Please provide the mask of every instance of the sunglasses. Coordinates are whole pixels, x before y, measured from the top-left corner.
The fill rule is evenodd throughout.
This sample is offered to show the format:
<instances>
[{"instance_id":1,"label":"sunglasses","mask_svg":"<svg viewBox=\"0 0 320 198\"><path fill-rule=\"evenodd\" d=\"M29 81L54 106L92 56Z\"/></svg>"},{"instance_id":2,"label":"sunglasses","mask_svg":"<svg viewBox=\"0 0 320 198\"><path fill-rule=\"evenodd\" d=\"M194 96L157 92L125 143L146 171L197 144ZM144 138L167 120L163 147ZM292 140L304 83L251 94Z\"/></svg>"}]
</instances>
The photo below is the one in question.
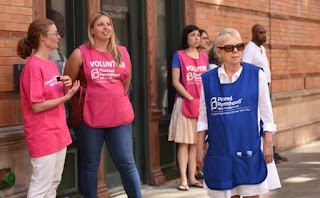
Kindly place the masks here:
<instances>
[{"instance_id":1,"label":"sunglasses","mask_svg":"<svg viewBox=\"0 0 320 198\"><path fill-rule=\"evenodd\" d=\"M233 45L226 45L223 47L218 47L216 48L222 49L226 52L233 52L235 47L238 51L243 51L245 47L244 43L239 43L241 44Z\"/></svg>"}]
</instances>

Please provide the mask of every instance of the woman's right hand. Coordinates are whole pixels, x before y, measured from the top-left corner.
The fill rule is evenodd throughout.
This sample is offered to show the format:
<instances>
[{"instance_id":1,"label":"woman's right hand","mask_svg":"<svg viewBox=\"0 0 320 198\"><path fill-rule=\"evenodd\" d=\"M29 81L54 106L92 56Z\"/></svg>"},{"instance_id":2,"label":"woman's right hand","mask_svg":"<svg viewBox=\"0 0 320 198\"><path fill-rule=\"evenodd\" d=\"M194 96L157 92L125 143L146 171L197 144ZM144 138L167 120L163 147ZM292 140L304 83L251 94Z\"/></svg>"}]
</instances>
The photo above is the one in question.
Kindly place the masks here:
<instances>
[{"instance_id":1,"label":"woman's right hand","mask_svg":"<svg viewBox=\"0 0 320 198\"><path fill-rule=\"evenodd\" d=\"M69 87L65 89L65 95L62 97L57 98L53 99L46 100L42 102L32 104L32 108L35 113L39 113L53 108L59 105L68 101L76 92L79 89L80 85L80 81L78 80L76 80L73 85L72 87Z\"/></svg>"},{"instance_id":2,"label":"woman's right hand","mask_svg":"<svg viewBox=\"0 0 320 198\"><path fill-rule=\"evenodd\" d=\"M193 100L194 99L192 95L191 97L187 98L189 100Z\"/></svg>"},{"instance_id":3,"label":"woman's right hand","mask_svg":"<svg viewBox=\"0 0 320 198\"><path fill-rule=\"evenodd\" d=\"M205 135L206 135L205 131L199 131L201 132L197 132L197 141L196 158L197 169L198 167L201 170L203 170L204 157L205 155L204 149Z\"/></svg>"},{"instance_id":4,"label":"woman's right hand","mask_svg":"<svg viewBox=\"0 0 320 198\"><path fill-rule=\"evenodd\" d=\"M76 93L80 86L80 82L81 81L77 80L73 83L72 87L69 87L69 89L67 89L65 96L65 98L66 96L68 101L75 93Z\"/></svg>"}]
</instances>

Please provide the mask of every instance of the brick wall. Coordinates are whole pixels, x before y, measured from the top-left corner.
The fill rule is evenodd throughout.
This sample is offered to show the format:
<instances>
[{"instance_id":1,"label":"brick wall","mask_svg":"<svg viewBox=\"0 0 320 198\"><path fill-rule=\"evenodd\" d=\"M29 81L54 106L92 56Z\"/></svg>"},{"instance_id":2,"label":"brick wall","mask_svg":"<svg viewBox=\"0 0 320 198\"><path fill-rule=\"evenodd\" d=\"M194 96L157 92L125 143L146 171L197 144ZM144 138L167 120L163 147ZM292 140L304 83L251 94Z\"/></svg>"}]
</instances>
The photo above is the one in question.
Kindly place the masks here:
<instances>
[{"instance_id":1,"label":"brick wall","mask_svg":"<svg viewBox=\"0 0 320 198\"><path fill-rule=\"evenodd\" d=\"M227 27L232 27L238 30L242 36L243 41L247 42L251 40L251 29L254 24L259 23L265 26L267 33L267 41L266 46L271 66L272 76L272 89L273 93L287 92L311 89L320 89L320 64L317 63L320 61L320 37L318 36L320 31L320 1L316 0L301 1L289 0L196 0L195 19L195 24L200 27L208 31L211 41L215 38L219 31Z\"/></svg>"},{"instance_id":2,"label":"brick wall","mask_svg":"<svg viewBox=\"0 0 320 198\"><path fill-rule=\"evenodd\" d=\"M19 125L22 124L22 120L19 90L15 90L13 84L13 64L22 63L26 61L16 56L16 46L19 39L26 36L27 29L32 20L32 0L1 0L0 3L0 127Z\"/></svg>"}]
</instances>

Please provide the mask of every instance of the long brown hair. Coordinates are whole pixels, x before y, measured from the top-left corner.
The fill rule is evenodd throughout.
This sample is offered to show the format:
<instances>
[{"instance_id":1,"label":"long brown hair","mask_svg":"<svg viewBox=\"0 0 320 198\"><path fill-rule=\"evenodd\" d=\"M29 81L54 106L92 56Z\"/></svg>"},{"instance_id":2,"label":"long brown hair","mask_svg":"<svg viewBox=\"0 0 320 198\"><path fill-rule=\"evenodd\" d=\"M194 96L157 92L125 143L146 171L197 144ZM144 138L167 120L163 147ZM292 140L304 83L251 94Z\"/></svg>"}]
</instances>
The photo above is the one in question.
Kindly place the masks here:
<instances>
[{"instance_id":1,"label":"long brown hair","mask_svg":"<svg viewBox=\"0 0 320 198\"><path fill-rule=\"evenodd\" d=\"M111 18L107 13L103 12L98 12L94 14L93 14L90 20L88 27L88 32L89 46L94 47L95 45L95 41L94 37L91 33L91 27L92 29L95 23L100 17L105 16L109 18L112 28L112 32L109 43L108 44L106 50L111 53L118 67L122 61L123 57L121 52L117 44L117 42L118 40L114 30L114 26Z\"/></svg>"},{"instance_id":2,"label":"long brown hair","mask_svg":"<svg viewBox=\"0 0 320 198\"><path fill-rule=\"evenodd\" d=\"M27 37L20 39L17 45L17 55L24 59L28 58L32 53L32 49L38 50L40 44L39 42L39 38L41 34L44 35L48 32L50 26L54 24L53 20L47 19L39 19L34 21L29 25Z\"/></svg>"}]
</instances>

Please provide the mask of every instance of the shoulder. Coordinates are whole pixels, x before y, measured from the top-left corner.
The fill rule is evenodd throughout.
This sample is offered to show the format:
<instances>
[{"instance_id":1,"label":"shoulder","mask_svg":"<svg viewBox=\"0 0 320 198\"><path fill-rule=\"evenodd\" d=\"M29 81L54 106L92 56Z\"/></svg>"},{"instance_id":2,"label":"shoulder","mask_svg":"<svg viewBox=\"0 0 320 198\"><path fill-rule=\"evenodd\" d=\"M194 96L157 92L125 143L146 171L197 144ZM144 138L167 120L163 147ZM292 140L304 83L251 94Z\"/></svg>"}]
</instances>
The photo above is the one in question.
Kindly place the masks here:
<instances>
[{"instance_id":1,"label":"shoulder","mask_svg":"<svg viewBox=\"0 0 320 198\"><path fill-rule=\"evenodd\" d=\"M128 51L126 47L124 46L118 45L119 50L124 53L128 53Z\"/></svg>"},{"instance_id":2,"label":"shoulder","mask_svg":"<svg viewBox=\"0 0 320 198\"><path fill-rule=\"evenodd\" d=\"M203 52L199 52L200 57L208 58L208 54Z\"/></svg>"},{"instance_id":3,"label":"shoulder","mask_svg":"<svg viewBox=\"0 0 320 198\"><path fill-rule=\"evenodd\" d=\"M255 45L254 42L250 41L249 41L245 47L247 48L251 48L256 46Z\"/></svg>"},{"instance_id":4,"label":"shoulder","mask_svg":"<svg viewBox=\"0 0 320 198\"><path fill-rule=\"evenodd\" d=\"M120 51L121 52L123 57L128 58L129 57L129 53L126 47L124 46L119 45L117 46Z\"/></svg>"},{"instance_id":5,"label":"shoulder","mask_svg":"<svg viewBox=\"0 0 320 198\"><path fill-rule=\"evenodd\" d=\"M184 54L184 50L179 50L174 53L180 56L183 52Z\"/></svg>"},{"instance_id":6,"label":"shoulder","mask_svg":"<svg viewBox=\"0 0 320 198\"><path fill-rule=\"evenodd\" d=\"M217 74L218 68L220 67L217 67L213 69L206 72L201 75L203 79L204 78L207 78L213 75Z\"/></svg>"},{"instance_id":7,"label":"shoulder","mask_svg":"<svg viewBox=\"0 0 320 198\"><path fill-rule=\"evenodd\" d=\"M245 47L244 52L244 53L250 51L250 52L255 51L256 47L256 46L251 40L250 43L249 41Z\"/></svg>"},{"instance_id":8,"label":"shoulder","mask_svg":"<svg viewBox=\"0 0 320 198\"><path fill-rule=\"evenodd\" d=\"M177 51L173 54L173 60L175 60L179 59L180 55L178 54L181 52Z\"/></svg>"},{"instance_id":9,"label":"shoulder","mask_svg":"<svg viewBox=\"0 0 320 198\"><path fill-rule=\"evenodd\" d=\"M34 56L31 56L28 60L25 65L25 69L26 68L32 69L30 70L42 68L45 64L44 65L44 61L42 61L38 58ZM52 63L50 62L49 62L50 64Z\"/></svg>"},{"instance_id":10,"label":"shoulder","mask_svg":"<svg viewBox=\"0 0 320 198\"><path fill-rule=\"evenodd\" d=\"M78 49L82 51L83 50L90 50L90 46L89 48L88 44L83 44L79 46L75 49Z\"/></svg>"},{"instance_id":11,"label":"shoulder","mask_svg":"<svg viewBox=\"0 0 320 198\"><path fill-rule=\"evenodd\" d=\"M84 46L82 45L80 46L74 50L70 56L71 57L80 57L81 59L81 51L82 53L84 48L88 49L87 46Z\"/></svg>"},{"instance_id":12,"label":"shoulder","mask_svg":"<svg viewBox=\"0 0 320 198\"><path fill-rule=\"evenodd\" d=\"M251 71L257 71L257 72L261 70L261 68L252 64L244 62L242 62L243 69Z\"/></svg>"},{"instance_id":13,"label":"shoulder","mask_svg":"<svg viewBox=\"0 0 320 198\"><path fill-rule=\"evenodd\" d=\"M70 65L74 66L76 65L80 67L82 65L82 61L84 60L81 60L86 58L86 54L89 54L84 51L80 49L82 48L83 47L88 48L85 46L81 46L81 48L80 47L80 46L74 50L68 59L66 65L72 64Z\"/></svg>"},{"instance_id":14,"label":"shoulder","mask_svg":"<svg viewBox=\"0 0 320 198\"><path fill-rule=\"evenodd\" d=\"M127 51L127 48L124 46L118 45L118 48L122 51Z\"/></svg>"}]
</instances>

